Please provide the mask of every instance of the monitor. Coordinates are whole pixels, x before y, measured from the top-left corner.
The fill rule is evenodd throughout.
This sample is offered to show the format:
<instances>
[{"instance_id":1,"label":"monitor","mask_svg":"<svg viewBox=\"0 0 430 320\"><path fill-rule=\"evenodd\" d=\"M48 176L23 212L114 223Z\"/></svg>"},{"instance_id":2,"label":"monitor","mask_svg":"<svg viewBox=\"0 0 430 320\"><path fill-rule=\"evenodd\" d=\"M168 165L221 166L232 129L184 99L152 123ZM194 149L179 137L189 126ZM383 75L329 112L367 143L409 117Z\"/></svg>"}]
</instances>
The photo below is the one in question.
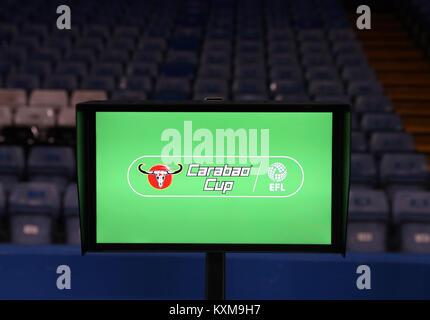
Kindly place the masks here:
<instances>
[{"instance_id":1,"label":"monitor","mask_svg":"<svg viewBox=\"0 0 430 320\"><path fill-rule=\"evenodd\" d=\"M150 250L288 252L343 252L345 243L346 216L349 170L349 105L312 104L294 105L274 103L190 102L183 103L151 102L139 103L91 102L77 105L78 173L79 193L83 251L139 251Z\"/></svg>"}]
</instances>

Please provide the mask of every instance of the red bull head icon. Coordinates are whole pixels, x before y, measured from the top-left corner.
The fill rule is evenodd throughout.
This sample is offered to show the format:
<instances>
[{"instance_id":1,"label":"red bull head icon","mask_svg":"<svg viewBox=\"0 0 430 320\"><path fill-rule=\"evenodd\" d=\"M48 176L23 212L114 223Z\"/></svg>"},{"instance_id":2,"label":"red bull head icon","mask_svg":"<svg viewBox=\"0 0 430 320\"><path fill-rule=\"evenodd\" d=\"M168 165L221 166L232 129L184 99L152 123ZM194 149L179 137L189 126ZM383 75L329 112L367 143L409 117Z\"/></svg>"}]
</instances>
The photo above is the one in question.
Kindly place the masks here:
<instances>
[{"instance_id":1,"label":"red bull head icon","mask_svg":"<svg viewBox=\"0 0 430 320\"><path fill-rule=\"evenodd\" d=\"M152 186L157 189L164 189L171 185L173 175L177 174L181 172L183 168L182 164L178 163L179 169L175 171L171 170L168 166L163 164L159 164L154 166L148 171L142 169L143 164L139 164L138 169L141 173L148 175L148 180L151 185Z\"/></svg>"}]
</instances>

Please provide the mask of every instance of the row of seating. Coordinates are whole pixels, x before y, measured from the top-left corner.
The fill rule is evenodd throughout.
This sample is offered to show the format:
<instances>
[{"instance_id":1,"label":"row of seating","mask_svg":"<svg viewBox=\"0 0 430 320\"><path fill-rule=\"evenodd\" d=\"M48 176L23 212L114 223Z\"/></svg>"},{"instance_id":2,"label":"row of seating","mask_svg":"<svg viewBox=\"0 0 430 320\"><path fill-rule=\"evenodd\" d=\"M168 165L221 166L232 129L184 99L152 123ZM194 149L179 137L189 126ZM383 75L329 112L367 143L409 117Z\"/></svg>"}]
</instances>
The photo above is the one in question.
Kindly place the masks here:
<instances>
[{"instance_id":1,"label":"row of seating","mask_svg":"<svg viewBox=\"0 0 430 320\"><path fill-rule=\"evenodd\" d=\"M55 184L44 182L21 182L15 184L11 191L9 197L3 190L2 183L0 183L0 220L9 224L8 228L6 227L11 242L19 244L48 244L53 243L54 233L57 228L57 221L60 217L64 224L65 242L69 244L80 244L79 211L78 206L77 187L75 183L69 184L62 198Z\"/></svg>"},{"instance_id":2,"label":"row of seating","mask_svg":"<svg viewBox=\"0 0 430 320\"><path fill-rule=\"evenodd\" d=\"M398 191L390 202L384 191L380 190L362 189L353 187L350 192L349 205L349 215L347 247L352 251L381 252L387 251L387 248L397 245L390 240L394 240L391 229L393 226L399 238L399 242L397 246L402 252L419 253L430 253L430 192L426 191Z\"/></svg>"}]
</instances>

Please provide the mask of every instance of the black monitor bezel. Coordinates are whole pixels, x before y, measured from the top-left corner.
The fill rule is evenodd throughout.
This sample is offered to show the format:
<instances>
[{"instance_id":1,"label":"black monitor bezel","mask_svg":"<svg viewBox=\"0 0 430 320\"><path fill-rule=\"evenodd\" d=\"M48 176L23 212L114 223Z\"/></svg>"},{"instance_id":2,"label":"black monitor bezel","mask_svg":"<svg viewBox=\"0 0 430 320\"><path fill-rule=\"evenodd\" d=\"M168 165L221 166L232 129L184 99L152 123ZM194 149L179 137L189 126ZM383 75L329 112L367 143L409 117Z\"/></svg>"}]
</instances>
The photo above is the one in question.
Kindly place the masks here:
<instances>
[{"instance_id":1,"label":"black monitor bezel","mask_svg":"<svg viewBox=\"0 0 430 320\"><path fill-rule=\"evenodd\" d=\"M346 210L348 198L344 193L349 191L349 124L350 106L346 104L312 103L288 104L277 102L239 102L217 101L189 101L179 102L157 101L125 102L119 101L92 101L78 104L76 108L77 114L77 141L79 141L79 135L82 134L81 145L77 145L78 170L82 171L80 178L78 174L79 185L85 187L79 187L81 238L82 253L89 252L134 252L157 251L188 251L207 252L214 251L237 252L258 252L345 253L346 231ZM332 170L332 240L330 245L276 244L220 244L160 243L97 243L96 238L96 164L95 113L104 111L115 112L276 112L329 112L333 113ZM79 169L79 163L84 167Z\"/></svg>"}]
</instances>

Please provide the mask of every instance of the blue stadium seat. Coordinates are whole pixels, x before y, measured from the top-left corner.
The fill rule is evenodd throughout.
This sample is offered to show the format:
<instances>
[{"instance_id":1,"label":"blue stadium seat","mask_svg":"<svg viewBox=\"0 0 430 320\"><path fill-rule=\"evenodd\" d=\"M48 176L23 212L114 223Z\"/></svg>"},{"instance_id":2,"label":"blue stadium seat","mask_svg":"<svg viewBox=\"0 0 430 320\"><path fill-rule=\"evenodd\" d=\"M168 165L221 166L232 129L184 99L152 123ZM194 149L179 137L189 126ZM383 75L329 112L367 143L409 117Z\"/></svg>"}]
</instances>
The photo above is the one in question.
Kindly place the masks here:
<instances>
[{"instance_id":1,"label":"blue stadium seat","mask_svg":"<svg viewBox=\"0 0 430 320\"><path fill-rule=\"evenodd\" d=\"M79 76L81 77L87 74L87 66L86 62L63 62L58 65L56 72L56 74L61 75L66 75Z\"/></svg>"},{"instance_id":2,"label":"blue stadium seat","mask_svg":"<svg viewBox=\"0 0 430 320\"><path fill-rule=\"evenodd\" d=\"M376 184L377 180L377 172L375 160L371 154L367 154L353 153L351 156L351 173L350 175L351 183L364 184L368 184L372 185Z\"/></svg>"},{"instance_id":3,"label":"blue stadium seat","mask_svg":"<svg viewBox=\"0 0 430 320\"><path fill-rule=\"evenodd\" d=\"M296 66L272 66L270 73L270 76L271 80L285 80L302 79L303 77L302 72L300 68Z\"/></svg>"},{"instance_id":4,"label":"blue stadium seat","mask_svg":"<svg viewBox=\"0 0 430 320\"><path fill-rule=\"evenodd\" d=\"M234 80L233 87L233 94L235 100L263 100L267 99L267 93L265 80L261 78L257 78L253 79L246 78L242 79L240 78Z\"/></svg>"},{"instance_id":5,"label":"blue stadium seat","mask_svg":"<svg viewBox=\"0 0 430 320\"><path fill-rule=\"evenodd\" d=\"M230 77L230 67L229 65L221 64L204 64L200 66L198 73L198 77L207 78L229 79Z\"/></svg>"},{"instance_id":6,"label":"blue stadium seat","mask_svg":"<svg viewBox=\"0 0 430 320\"><path fill-rule=\"evenodd\" d=\"M305 76L308 81L322 80L331 81L338 80L339 78L338 74L336 70L336 69L328 67L314 67L316 68L311 68L307 70Z\"/></svg>"},{"instance_id":7,"label":"blue stadium seat","mask_svg":"<svg viewBox=\"0 0 430 320\"><path fill-rule=\"evenodd\" d=\"M125 50L129 51L133 50L136 45L136 43L135 39L127 37L123 37L125 38L114 38L109 41L107 45L107 49L120 50Z\"/></svg>"},{"instance_id":8,"label":"blue stadium seat","mask_svg":"<svg viewBox=\"0 0 430 320\"><path fill-rule=\"evenodd\" d=\"M26 52L24 48L17 47L13 47L9 46L10 47L2 48L0 51L0 61L7 62L16 65L21 64L26 58Z\"/></svg>"},{"instance_id":9,"label":"blue stadium seat","mask_svg":"<svg viewBox=\"0 0 430 320\"><path fill-rule=\"evenodd\" d=\"M141 50L135 51L132 58L134 62L142 62L158 64L163 60L163 52L160 50L146 50L145 49Z\"/></svg>"},{"instance_id":10,"label":"blue stadium seat","mask_svg":"<svg viewBox=\"0 0 430 320\"><path fill-rule=\"evenodd\" d=\"M397 183L412 184L420 184L427 185L429 176L429 173L426 156L422 154L384 154L381 160L380 167L380 174L381 182L385 184Z\"/></svg>"},{"instance_id":11,"label":"blue stadium seat","mask_svg":"<svg viewBox=\"0 0 430 320\"><path fill-rule=\"evenodd\" d=\"M30 74L38 76L39 78L43 78L44 77L50 73L52 69L52 63L45 61L29 61L21 66L21 72L25 74Z\"/></svg>"},{"instance_id":12,"label":"blue stadium seat","mask_svg":"<svg viewBox=\"0 0 430 320\"><path fill-rule=\"evenodd\" d=\"M61 58L61 52L59 48L55 47L50 48L46 47L42 48L39 48L33 52L32 51L31 58L32 60L41 61L46 61L52 63L57 63Z\"/></svg>"},{"instance_id":13,"label":"blue stadium seat","mask_svg":"<svg viewBox=\"0 0 430 320\"><path fill-rule=\"evenodd\" d=\"M265 69L264 65L260 64L256 65L242 64L236 65L234 77L239 78L247 78L245 77L253 78L258 77L256 78L261 78L266 76Z\"/></svg>"},{"instance_id":14,"label":"blue stadium seat","mask_svg":"<svg viewBox=\"0 0 430 320\"><path fill-rule=\"evenodd\" d=\"M55 185L49 183L33 182L26 183L17 183L12 190L9 199L9 207L8 212L10 216L10 226L11 242L19 244L48 244L52 242L53 222L54 217L59 216L60 200L58 192Z\"/></svg>"},{"instance_id":15,"label":"blue stadium seat","mask_svg":"<svg viewBox=\"0 0 430 320\"><path fill-rule=\"evenodd\" d=\"M360 126L357 114L353 113L351 115L351 130L360 130Z\"/></svg>"},{"instance_id":16,"label":"blue stadium seat","mask_svg":"<svg viewBox=\"0 0 430 320\"><path fill-rule=\"evenodd\" d=\"M9 75L6 81L6 87L9 88L21 88L27 90L32 90L37 88L40 87L39 83L39 77L35 75L29 74L13 74Z\"/></svg>"},{"instance_id":17,"label":"blue stadium seat","mask_svg":"<svg viewBox=\"0 0 430 320\"><path fill-rule=\"evenodd\" d=\"M315 67L330 66L334 65L330 55L328 54L323 54L319 53L319 54L314 53L310 53L302 56L302 65L306 68Z\"/></svg>"},{"instance_id":18,"label":"blue stadium seat","mask_svg":"<svg viewBox=\"0 0 430 320\"><path fill-rule=\"evenodd\" d=\"M141 90L117 90L112 93L112 100L118 100L135 101L144 100L148 97L147 96L145 92Z\"/></svg>"},{"instance_id":19,"label":"blue stadium seat","mask_svg":"<svg viewBox=\"0 0 430 320\"><path fill-rule=\"evenodd\" d=\"M50 75L45 79L43 87L45 88L52 89L63 89L71 91L77 89L78 85L78 81L77 76L64 74L65 75L57 74L52 74L54 75Z\"/></svg>"},{"instance_id":20,"label":"blue stadium seat","mask_svg":"<svg viewBox=\"0 0 430 320\"><path fill-rule=\"evenodd\" d=\"M401 237L401 250L405 252L414 253L430 253L430 192L426 191L402 191L395 194L393 202L393 218L395 223L399 225Z\"/></svg>"},{"instance_id":21,"label":"blue stadium seat","mask_svg":"<svg viewBox=\"0 0 430 320\"><path fill-rule=\"evenodd\" d=\"M155 92L153 98L156 100L184 100L188 99L191 92L191 87L189 81L185 78L162 77L157 80Z\"/></svg>"},{"instance_id":22,"label":"blue stadium seat","mask_svg":"<svg viewBox=\"0 0 430 320\"><path fill-rule=\"evenodd\" d=\"M269 87L272 94L274 96L281 94L283 95L294 94L298 95L306 93L305 92L305 87L303 82L299 80L277 80L271 82Z\"/></svg>"},{"instance_id":23,"label":"blue stadium seat","mask_svg":"<svg viewBox=\"0 0 430 320\"><path fill-rule=\"evenodd\" d=\"M349 66L345 66L342 70L342 77L346 82L363 80L370 81L375 81L376 79L376 75L373 69L367 66L367 67L360 65L361 66L350 65Z\"/></svg>"},{"instance_id":24,"label":"blue stadium seat","mask_svg":"<svg viewBox=\"0 0 430 320\"><path fill-rule=\"evenodd\" d=\"M284 41L280 42L270 42L268 48L268 49L269 54L284 53L296 54L296 46L294 42L292 41Z\"/></svg>"},{"instance_id":25,"label":"blue stadium seat","mask_svg":"<svg viewBox=\"0 0 430 320\"><path fill-rule=\"evenodd\" d=\"M305 41L324 41L325 39L324 31L317 29L307 29L305 30L299 30L298 34L297 35L297 39L302 42Z\"/></svg>"},{"instance_id":26,"label":"blue stadium seat","mask_svg":"<svg viewBox=\"0 0 430 320\"><path fill-rule=\"evenodd\" d=\"M344 93L343 86L340 81L318 80L314 80L316 81L311 81L309 85L309 93L312 95L318 95L322 96L325 95L341 95Z\"/></svg>"},{"instance_id":27,"label":"blue stadium seat","mask_svg":"<svg viewBox=\"0 0 430 320\"><path fill-rule=\"evenodd\" d=\"M65 223L66 239L66 243L71 244L80 244L80 233L79 216L78 195L76 182L68 186L65 192L64 201L64 215Z\"/></svg>"},{"instance_id":28,"label":"blue stadium seat","mask_svg":"<svg viewBox=\"0 0 430 320\"><path fill-rule=\"evenodd\" d=\"M135 62L131 64L130 64L129 68L128 73L133 76L141 76L152 77L156 77L156 76L158 72L158 67L156 64L149 62Z\"/></svg>"},{"instance_id":29,"label":"blue stadium seat","mask_svg":"<svg viewBox=\"0 0 430 320\"><path fill-rule=\"evenodd\" d=\"M94 53L97 54L103 51L104 45L104 39L97 37L89 37L87 38L81 38L76 42L74 50L75 49L79 50L81 49L85 49L90 50Z\"/></svg>"},{"instance_id":30,"label":"blue stadium seat","mask_svg":"<svg viewBox=\"0 0 430 320\"><path fill-rule=\"evenodd\" d=\"M355 32L350 28L340 29L334 28L336 29L330 29L328 32L328 37L330 41L335 42L342 42L353 41L355 38Z\"/></svg>"},{"instance_id":31,"label":"blue stadium seat","mask_svg":"<svg viewBox=\"0 0 430 320\"><path fill-rule=\"evenodd\" d=\"M24 49L28 52L40 47L40 40L38 37L26 36L21 36L19 37L14 39L14 40L11 45L15 47L23 48Z\"/></svg>"},{"instance_id":32,"label":"blue stadium seat","mask_svg":"<svg viewBox=\"0 0 430 320\"><path fill-rule=\"evenodd\" d=\"M392 103L390 99L384 95L380 94L374 94L370 95L357 96L356 101L354 105L354 111L357 112L392 112L393 108Z\"/></svg>"},{"instance_id":33,"label":"blue stadium seat","mask_svg":"<svg viewBox=\"0 0 430 320\"><path fill-rule=\"evenodd\" d=\"M111 90L115 89L116 85L115 80L113 77L105 76L98 76L90 75L88 76L87 76L83 79L81 87L84 89L103 90Z\"/></svg>"},{"instance_id":34,"label":"blue stadium seat","mask_svg":"<svg viewBox=\"0 0 430 320\"><path fill-rule=\"evenodd\" d=\"M269 56L268 61L269 67L270 65L273 69L275 66L286 66L291 67L293 66L298 67L300 66L299 61L295 53L292 53L288 52L286 53L274 53Z\"/></svg>"},{"instance_id":35,"label":"blue stadium seat","mask_svg":"<svg viewBox=\"0 0 430 320\"><path fill-rule=\"evenodd\" d=\"M95 54L92 50L83 48L81 49L77 49L71 50L69 54L65 57L68 62L76 62L85 64L85 66L89 66L91 64L95 61Z\"/></svg>"},{"instance_id":36,"label":"blue stadium seat","mask_svg":"<svg viewBox=\"0 0 430 320\"><path fill-rule=\"evenodd\" d=\"M194 75L194 73L196 68L195 64L191 63L182 62L178 61L180 62L175 62L165 63L165 64L161 66L161 74L167 77L181 77L191 79Z\"/></svg>"},{"instance_id":37,"label":"blue stadium seat","mask_svg":"<svg viewBox=\"0 0 430 320\"><path fill-rule=\"evenodd\" d=\"M92 74L98 76L102 76L119 77L121 76L123 72L123 68L121 64L119 63L97 63L92 67L91 72Z\"/></svg>"},{"instance_id":38,"label":"blue stadium seat","mask_svg":"<svg viewBox=\"0 0 430 320\"><path fill-rule=\"evenodd\" d=\"M307 41L305 42L301 42L299 46L299 50L302 55L312 54L316 53L325 54L329 54L329 48L327 42L323 41L324 42Z\"/></svg>"},{"instance_id":39,"label":"blue stadium seat","mask_svg":"<svg viewBox=\"0 0 430 320\"><path fill-rule=\"evenodd\" d=\"M362 130L367 132L372 131L402 131L403 127L401 117L397 114L391 114L369 113L364 113L361 122L361 126Z\"/></svg>"},{"instance_id":40,"label":"blue stadium seat","mask_svg":"<svg viewBox=\"0 0 430 320\"><path fill-rule=\"evenodd\" d=\"M413 137L412 134L403 132L376 132L372 134L370 141L370 151L377 154L395 152L412 152L415 150Z\"/></svg>"},{"instance_id":41,"label":"blue stadium seat","mask_svg":"<svg viewBox=\"0 0 430 320\"><path fill-rule=\"evenodd\" d=\"M122 26L116 26L113 31L113 36L119 38L135 38L139 35L139 31L140 32L138 27L129 25L124 25Z\"/></svg>"},{"instance_id":42,"label":"blue stadium seat","mask_svg":"<svg viewBox=\"0 0 430 320\"><path fill-rule=\"evenodd\" d=\"M348 85L347 90L348 94L354 96L363 95L378 94L382 94L383 90L381 84L377 81L350 81Z\"/></svg>"},{"instance_id":43,"label":"blue stadium seat","mask_svg":"<svg viewBox=\"0 0 430 320\"><path fill-rule=\"evenodd\" d=\"M144 92L144 93L148 93L153 90L152 89L152 82L150 77L148 76L142 76L132 75L134 76L129 76L124 79L124 83L121 86L121 88L131 90L140 90Z\"/></svg>"},{"instance_id":44,"label":"blue stadium seat","mask_svg":"<svg viewBox=\"0 0 430 320\"><path fill-rule=\"evenodd\" d=\"M130 57L128 52L124 50L120 50L116 49L117 50L111 49L113 50L106 50L101 53L99 57L100 62L122 63L129 62L127 61L131 58Z\"/></svg>"},{"instance_id":45,"label":"blue stadium seat","mask_svg":"<svg viewBox=\"0 0 430 320\"><path fill-rule=\"evenodd\" d=\"M430 223L428 222L424 223L420 222L419 223L413 222L408 223L403 223L400 228L400 232L401 242L400 247L401 251L409 253L424 254L430 254Z\"/></svg>"},{"instance_id":46,"label":"blue stadium seat","mask_svg":"<svg viewBox=\"0 0 430 320\"><path fill-rule=\"evenodd\" d=\"M387 197L384 191L380 190L362 189L351 188L349 199L349 214L348 219L351 221L388 221L389 217L389 206Z\"/></svg>"},{"instance_id":47,"label":"blue stadium seat","mask_svg":"<svg viewBox=\"0 0 430 320\"><path fill-rule=\"evenodd\" d=\"M347 252L382 252L386 251L387 243L387 239L388 229L387 224L382 222L360 221L349 221L347 229Z\"/></svg>"},{"instance_id":48,"label":"blue stadium seat","mask_svg":"<svg viewBox=\"0 0 430 320\"><path fill-rule=\"evenodd\" d=\"M68 178L73 178L75 167L75 157L72 148L68 147L35 146L31 148L28 161L28 172L30 176L35 175L57 175L64 176Z\"/></svg>"},{"instance_id":49,"label":"blue stadium seat","mask_svg":"<svg viewBox=\"0 0 430 320\"><path fill-rule=\"evenodd\" d=\"M357 67L358 66L364 69L369 68L368 62L366 56L363 54L350 54L346 53L348 54L340 54L335 58L336 62L336 65L341 68L353 67ZM362 78L357 78L359 79L355 79L358 81L365 80Z\"/></svg>"},{"instance_id":50,"label":"blue stadium seat","mask_svg":"<svg viewBox=\"0 0 430 320\"><path fill-rule=\"evenodd\" d=\"M229 94L229 90L228 81L221 79L199 78L195 80L194 91L194 98L199 100L206 97L222 97L227 100Z\"/></svg>"},{"instance_id":51,"label":"blue stadium seat","mask_svg":"<svg viewBox=\"0 0 430 320\"><path fill-rule=\"evenodd\" d=\"M107 38L109 38L108 37L110 33L109 26L100 24L89 24L85 26L85 28L83 32L84 36L88 37Z\"/></svg>"},{"instance_id":52,"label":"blue stadium seat","mask_svg":"<svg viewBox=\"0 0 430 320\"><path fill-rule=\"evenodd\" d=\"M361 152L365 152L367 149L367 143L366 138L363 132L354 131L352 132L351 133L351 152L356 152L354 153Z\"/></svg>"},{"instance_id":53,"label":"blue stadium seat","mask_svg":"<svg viewBox=\"0 0 430 320\"><path fill-rule=\"evenodd\" d=\"M308 102L311 100L310 97L303 93L304 94L279 94L274 97L275 102L276 101L279 101L291 103L301 103Z\"/></svg>"},{"instance_id":54,"label":"blue stadium seat","mask_svg":"<svg viewBox=\"0 0 430 320\"><path fill-rule=\"evenodd\" d=\"M346 54L362 54L363 50L361 46L358 41L352 40L354 41L338 41L334 43L333 44L332 50L335 55Z\"/></svg>"},{"instance_id":55,"label":"blue stadium seat","mask_svg":"<svg viewBox=\"0 0 430 320\"><path fill-rule=\"evenodd\" d=\"M329 102L336 103L345 103L349 104L350 102L350 98L347 96L343 94L334 94L330 95L317 95L313 97L314 101L318 102L331 103Z\"/></svg>"}]
</instances>

